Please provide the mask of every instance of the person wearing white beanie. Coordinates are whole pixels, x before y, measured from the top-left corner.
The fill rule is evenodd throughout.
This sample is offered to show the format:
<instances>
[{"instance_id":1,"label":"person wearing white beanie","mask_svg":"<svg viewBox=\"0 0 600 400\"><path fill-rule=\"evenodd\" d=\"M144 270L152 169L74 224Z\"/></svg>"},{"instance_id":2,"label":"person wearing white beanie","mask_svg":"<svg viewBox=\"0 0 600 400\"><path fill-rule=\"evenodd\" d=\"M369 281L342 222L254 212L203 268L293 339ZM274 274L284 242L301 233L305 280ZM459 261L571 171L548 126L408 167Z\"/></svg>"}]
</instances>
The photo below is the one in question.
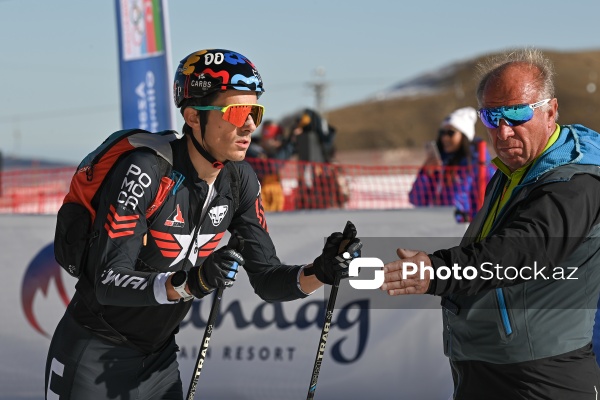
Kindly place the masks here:
<instances>
[{"instance_id":1,"label":"person wearing white beanie","mask_svg":"<svg viewBox=\"0 0 600 400\"><path fill-rule=\"evenodd\" d=\"M442 122L441 127L443 129L453 128L464 134L471 143L473 141L475 134L475 124L477 120L477 111L472 107L464 107L456 110L449 114Z\"/></svg>"},{"instance_id":2,"label":"person wearing white beanie","mask_svg":"<svg viewBox=\"0 0 600 400\"><path fill-rule=\"evenodd\" d=\"M471 167L478 162L477 142L482 140L475 138L475 124L477 120L477 111L472 107L463 107L452 112L441 122L437 139L430 147L430 153L418 174L409 195L410 202L416 206L454 206L457 222L470 222L477 210L477 198L476 194L479 169ZM495 169L490 165L490 157L486 150L485 159L487 164L485 182L489 181Z\"/></svg>"},{"instance_id":3,"label":"person wearing white beanie","mask_svg":"<svg viewBox=\"0 0 600 400\"><path fill-rule=\"evenodd\" d=\"M461 159L466 158L469 166L471 163L471 145L475 136L475 125L477 118L477 111L472 107L464 107L456 110L451 113L441 122L438 134L438 139L437 143L440 153L445 153L447 156L443 163L445 165L455 165L459 164Z\"/></svg>"}]
</instances>

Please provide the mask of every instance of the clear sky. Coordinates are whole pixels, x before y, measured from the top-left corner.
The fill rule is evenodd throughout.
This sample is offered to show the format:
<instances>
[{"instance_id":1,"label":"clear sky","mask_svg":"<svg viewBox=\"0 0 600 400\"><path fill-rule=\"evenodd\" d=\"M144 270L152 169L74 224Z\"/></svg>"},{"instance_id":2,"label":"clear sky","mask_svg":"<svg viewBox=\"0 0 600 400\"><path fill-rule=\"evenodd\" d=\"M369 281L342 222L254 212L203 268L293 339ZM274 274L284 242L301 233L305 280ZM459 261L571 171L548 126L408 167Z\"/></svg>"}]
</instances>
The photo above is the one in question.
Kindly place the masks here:
<instances>
[{"instance_id":1,"label":"clear sky","mask_svg":"<svg viewBox=\"0 0 600 400\"><path fill-rule=\"evenodd\" d=\"M266 108L267 118L277 119L300 108L315 105L314 95L308 84L316 79L315 70L323 67L328 87L324 108L331 109L362 101L391 86L458 61L516 46L534 46L544 49L567 51L600 49L600 0L501 1L491 2L468 0L445 1L355 0L265 0L243 1L169 0L172 70L185 55L204 48L223 48L238 51L255 63L261 74L267 91L260 99ZM77 162L111 133L121 128L115 8L114 0L0 0L0 150L7 155Z\"/></svg>"}]
</instances>

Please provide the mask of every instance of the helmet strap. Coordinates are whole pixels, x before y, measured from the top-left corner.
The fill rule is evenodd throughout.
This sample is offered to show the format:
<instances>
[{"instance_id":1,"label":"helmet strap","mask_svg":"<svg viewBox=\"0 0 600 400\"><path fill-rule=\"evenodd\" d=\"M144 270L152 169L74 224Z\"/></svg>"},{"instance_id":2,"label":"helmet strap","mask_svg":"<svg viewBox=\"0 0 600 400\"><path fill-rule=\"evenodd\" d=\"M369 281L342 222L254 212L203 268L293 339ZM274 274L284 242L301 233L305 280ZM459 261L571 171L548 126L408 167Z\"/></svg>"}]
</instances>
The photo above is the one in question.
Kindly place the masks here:
<instances>
[{"instance_id":1,"label":"helmet strap","mask_svg":"<svg viewBox=\"0 0 600 400\"><path fill-rule=\"evenodd\" d=\"M213 168L218 169L222 169L224 166L228 161L221 162L217 160L198 142L193 133L190 133L191 140L193 144L196 149L200 154L202 156L208 161L212 164Z\"/></svg>"}]
</instances>

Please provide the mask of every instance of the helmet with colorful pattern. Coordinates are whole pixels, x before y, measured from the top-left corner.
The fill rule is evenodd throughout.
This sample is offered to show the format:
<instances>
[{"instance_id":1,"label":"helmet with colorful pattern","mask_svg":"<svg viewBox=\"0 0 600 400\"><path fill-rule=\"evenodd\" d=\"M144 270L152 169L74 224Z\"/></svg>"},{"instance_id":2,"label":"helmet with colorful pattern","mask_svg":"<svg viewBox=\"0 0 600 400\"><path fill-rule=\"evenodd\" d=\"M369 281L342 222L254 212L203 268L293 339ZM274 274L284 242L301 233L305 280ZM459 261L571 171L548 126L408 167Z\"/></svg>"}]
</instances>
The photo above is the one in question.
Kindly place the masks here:
<instances>
[{"instance_id":1,"label":"helmet with colorful pattern","mask_svg":"<svg viewBox=\"0 0 600 400\"><path fill-rule=\"evenodd\" d=\"M217 91L232 89L254 91L258 98L264 91L261 77L253 63L246 57L236 52L222 49L208 49L195 52L185 57L180 63L175 74L173 90L174 101L177 108L180 108L186 99L201 98Z\"/></svg>"}]
</instances>

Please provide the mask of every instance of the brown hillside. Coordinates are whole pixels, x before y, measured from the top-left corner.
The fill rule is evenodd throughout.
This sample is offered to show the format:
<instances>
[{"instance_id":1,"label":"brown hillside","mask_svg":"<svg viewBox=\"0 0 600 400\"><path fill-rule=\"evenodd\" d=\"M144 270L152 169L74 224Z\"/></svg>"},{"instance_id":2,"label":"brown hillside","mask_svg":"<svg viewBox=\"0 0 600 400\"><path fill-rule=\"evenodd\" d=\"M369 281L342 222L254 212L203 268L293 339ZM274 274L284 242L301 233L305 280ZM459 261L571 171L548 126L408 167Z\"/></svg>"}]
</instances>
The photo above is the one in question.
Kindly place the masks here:
<instances>
[{"instance_id":1,"label":"brown hillside","mask_svg":"<svg viewBox=\"0 0 600 400\"><path fill-rule=\"evenodd\" d=\"M476 59L454 65L455 71L440 83L441 90L435 94L400 98L378 101L370 100L363 103L328 111L327 116L330 123L337 129L336 146L341 152L355 150L414 148L420 149L426 141L434 139L440 122L448 113L457 108L469 105L477 108L475 93L476 83L476 64L487 54ZM554 62L556 70L556 90L559 103L559 124L579 123L600 131L600 50L578 52L565 52L545 51L546 55ZM478 121L476 127L477 136L487 139L484 126ZM597 85L595 93L588 93L586 87L591 82Z\"/></svg>"}]
</instances>

